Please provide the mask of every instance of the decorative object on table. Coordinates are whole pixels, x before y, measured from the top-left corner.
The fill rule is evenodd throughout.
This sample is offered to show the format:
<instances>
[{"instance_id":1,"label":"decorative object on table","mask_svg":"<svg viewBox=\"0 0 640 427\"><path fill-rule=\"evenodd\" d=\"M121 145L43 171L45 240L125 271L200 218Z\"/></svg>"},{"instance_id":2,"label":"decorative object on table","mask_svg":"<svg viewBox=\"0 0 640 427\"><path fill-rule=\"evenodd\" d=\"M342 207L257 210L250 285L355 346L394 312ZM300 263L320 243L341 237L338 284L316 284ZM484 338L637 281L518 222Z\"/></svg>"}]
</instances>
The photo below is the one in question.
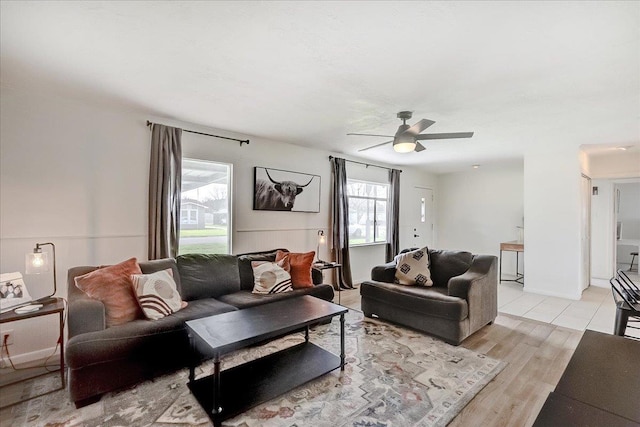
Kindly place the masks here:
<instances>
[{"instance_id":1,"label":"decorative object on table","mask_svg":"<svg viewBox=\"0 0 640 427\"><path fill-rule=\"evenodd\" d=\"M320 176L262 167L254 167L254 197L253 210L260 210L308 212L320 212Z\"/></svg>"},{"instance_id":2,"label":"decorative object on table","mask_svg":"<svg viewBox=\"0 0 640 427\"><path fill-rule=\"evenodd\" d=\"M454 347L413 330L372 319L363 319L362 313L350 310L346 315L346 349L347 364L343 373L337 370L225 422L226 426L269 427L288 425L308 425L312 418L315 425L330 426L346 425L445 426L505 367L506 363L462 347ZM189 369L183 369L175 373L159 377L122 391L109 393L98 403L77 410L63 390L50 395L39 405L20 404L8 416L7 425L61 425L71 421L79 425L209 425L209 418L187 388ZM281 349L304 341L304 334L297 334L260 346L230 354L222 359L223 369L230 368ZM333 352L339 349L340 324L337 319L330 324L317 326L310 331L310 341ZM23 385L25 390L34 390L53 377L49 376ZM213 362L209 361L196 370L198 375L213 372Z\"/></svg>"},{"instance_id":3,"label":"decorative object on table","mask_svg":"<svg viewBox=\"0 0 640 427\"><path fill-rule=\"evenodd\" d=\"M0 274L0 312L4 313L5 312L29 304L32 300L32 299L25 284L21 273L17 272L9 273Z\"/></svg>"},{"instance_id":4,"label":"decorative object on table","mask_svg":"<svg viewBox=\"0 0 640 427\"><path fill-rule=\"evenodd\" d=\"M55 295L57 290L56 263L55 245L49 241L45 243L37 243L33 251L33 252L25 254L25 274L40 274L49 272L49 266L48 253L42 251L42 246L52 246L53 282L53 293L47 296L37 299L36 302L45 304L56 301Z\"/></svg>"},{"instance_id":5,"label":"decorative object on table","mask_svg":"<svg viewBox=\"0 0 640 427\"><path fill-rule=\"evenodd\" d=\"M320 257L320 249L325 246L327 242L326 237L324 230L318 230L317 233L317 246L315 263L326 263L326 261L321 260Z\"/></svg>"}]
</instances>

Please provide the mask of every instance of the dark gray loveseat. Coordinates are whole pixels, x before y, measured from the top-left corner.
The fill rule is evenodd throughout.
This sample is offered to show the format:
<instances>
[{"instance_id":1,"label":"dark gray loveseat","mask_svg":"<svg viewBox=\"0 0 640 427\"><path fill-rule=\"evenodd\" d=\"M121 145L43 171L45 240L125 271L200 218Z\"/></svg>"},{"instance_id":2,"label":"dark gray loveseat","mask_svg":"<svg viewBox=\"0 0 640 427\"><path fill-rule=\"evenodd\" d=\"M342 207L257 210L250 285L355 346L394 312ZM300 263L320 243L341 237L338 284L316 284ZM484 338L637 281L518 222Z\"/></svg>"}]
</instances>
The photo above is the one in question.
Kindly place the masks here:
<instances>
[{"instance_id":1,"label":"dark gray loveseat","mask_svg":"<svg viewBox=\"0 0 640 427\"><path fill-rule=\"evenodd\" d=\"M180 256L176 259L163 259L139 263L144 274L171 268L181 297L189 303L186 307L173 314L158 320L139 319L122 325L105 328L105 309L101 302L90 298L75 286L74 278L99 268L94 266L72 267L68 273L68 320L69 338L65 348L65 359L68 370L69 395L78 407L97 401L104 393L132 385L150 378L188 366L191 354L184 321L232 311L302 295L312 295L331 302L334 295L333 286L322 283L322 273L316 269L311 272L315 286L279 294L261 295L251 293L254 283L251 260L275 260L276 250L238 255L202 255L196 254Z\"/></svg>"},{"instance_id":2,"label":"dark gray loveseat","mask_svg":"<svg viewBox=\"0 0 640 427\"><path fill-rule=\"evenodd\" d=\"M372 280L363 282L360 288L362 309L366 317L377 316L382 319L388 320L423 331L441 338L451 344L458 345L467 337L489 323L493 322L497 315L497 257L486 255L473 255L469 252L436 250L430 249L432 287L401 285L395 282L396 263L392 262L373 268L371 275Z\"/></svg>"}]
</instances>

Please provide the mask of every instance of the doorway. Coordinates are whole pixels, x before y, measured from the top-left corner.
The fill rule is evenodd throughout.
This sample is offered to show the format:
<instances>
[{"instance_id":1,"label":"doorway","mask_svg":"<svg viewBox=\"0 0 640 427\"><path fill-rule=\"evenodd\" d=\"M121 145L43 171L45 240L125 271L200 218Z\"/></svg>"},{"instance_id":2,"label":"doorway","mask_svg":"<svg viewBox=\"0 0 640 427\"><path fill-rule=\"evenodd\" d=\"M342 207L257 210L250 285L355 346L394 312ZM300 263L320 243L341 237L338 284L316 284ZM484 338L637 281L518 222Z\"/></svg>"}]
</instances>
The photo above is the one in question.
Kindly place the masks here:
<instances>
[{"instance_id":1,"label":"doorway","mask_svg":"<svg viewBox=\"0 0 640 427\"><path fill-rule=\"evenodd\" d=\"M408 218L409 231L407 241L410 242L410 247L422 247L426 246L431 247L433 244L434 231L433 210L434 201L433 190L429 188L418 187L414 187L412 191L410 211Z\"/></svg>"}]
</instances>

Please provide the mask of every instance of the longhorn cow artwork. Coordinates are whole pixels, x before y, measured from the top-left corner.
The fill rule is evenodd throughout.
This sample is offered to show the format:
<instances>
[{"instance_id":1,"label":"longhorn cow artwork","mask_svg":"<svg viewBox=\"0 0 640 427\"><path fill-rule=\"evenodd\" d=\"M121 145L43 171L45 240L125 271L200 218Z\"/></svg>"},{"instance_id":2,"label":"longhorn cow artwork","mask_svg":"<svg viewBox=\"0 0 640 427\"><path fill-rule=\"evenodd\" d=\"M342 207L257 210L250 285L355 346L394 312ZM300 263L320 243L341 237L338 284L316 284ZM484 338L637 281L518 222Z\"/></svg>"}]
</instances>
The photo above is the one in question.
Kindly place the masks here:
<instances>
[{"instance_id":1,"label":"longhorn cow artwork","mask_svg":"<svg viewBox=\"0 0 640 427\"><path fill-rule=\"evenodd\" d=\"M255 183L254 192L254 210L290 211L305 212L319 212L320 196L320 176L269 168L255 167L254 172Z\"/></svg>"}]
</instances>

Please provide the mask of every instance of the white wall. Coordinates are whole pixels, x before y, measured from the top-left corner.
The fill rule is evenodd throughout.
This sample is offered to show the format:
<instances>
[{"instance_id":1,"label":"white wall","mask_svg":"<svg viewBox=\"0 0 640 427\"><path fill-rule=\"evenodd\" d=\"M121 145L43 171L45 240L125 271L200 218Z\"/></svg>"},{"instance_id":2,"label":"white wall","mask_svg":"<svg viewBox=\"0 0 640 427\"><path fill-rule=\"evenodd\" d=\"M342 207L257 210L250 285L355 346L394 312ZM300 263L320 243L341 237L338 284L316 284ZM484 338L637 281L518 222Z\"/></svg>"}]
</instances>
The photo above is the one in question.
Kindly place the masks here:
<instances>
[{"instance_id":1,"label":"white wall","mask_svg":"<svg viewBox=\"0 0 640 427\"><path fill-rule=\"evenodd\" d=\"M480 254L489 254L499 256L500 242L518 240L518 226L522 226L524 205L523 186L523 163L516 164L492 165L459 173L445 174L438 176L437 207L438 228L437 247L443 249L465 250ZM503 271L505 278L515 272L515 253L505 252L503 256ZM524 258L520 256L521 263Z\"/></svg>"},{"instance_id":2,"label":"white wall","mask_svg":"<svg viewBox=\"0 0 640 427\"><path fill-rule=\"evenodd\" d=\"M133 256L146 260L147 224L147 199L150 133L145 120L251 140L249 145L185 133L183 140L183 156L233 163L233 227L232 244L234 253L282 247L295 251L315 251L317 230L322 229L330 233L330 173L329 152L164 119L122 105L100 104L29 91L2 87L0 149L0 272L24 271L24 255L33 249L36 242L55 242L57 250L58 296L66 296L66 272L72 266L116 263ZM253 166L263 166L321 175L321 209L319 213L253 211ZM43 317L1 326L14 331L15 343L10 349L17 362L49 355L57 339L57 323ZM354 278L358 281L369 277L371 267L384 261L384 245L353 249ZM50 276L30 276L25 279L33 298L47 295L52 286ZM402 186L428 182L433 179L429 174L403 167ZM386 182L387 170L368 167L379 172L381 182ZM349 173L357 174L358 169L349 164ZM327 246L323 259L329 258Z\"/></svg>"},{"instance_id":3,"label":"white wall","mask_svg":"<svg viewBox=\"0 0 640 427\"><path fill-rule=\"evenodd\" d=\"M582 169L579 148L557 143L540 141L532 146L525 154L524 179L525 237L525 254L526 275L524 291L573 299L579 299L581 295L580 279L582 269L581 238L581 177Z\"/></svg>"}]
</instances>

